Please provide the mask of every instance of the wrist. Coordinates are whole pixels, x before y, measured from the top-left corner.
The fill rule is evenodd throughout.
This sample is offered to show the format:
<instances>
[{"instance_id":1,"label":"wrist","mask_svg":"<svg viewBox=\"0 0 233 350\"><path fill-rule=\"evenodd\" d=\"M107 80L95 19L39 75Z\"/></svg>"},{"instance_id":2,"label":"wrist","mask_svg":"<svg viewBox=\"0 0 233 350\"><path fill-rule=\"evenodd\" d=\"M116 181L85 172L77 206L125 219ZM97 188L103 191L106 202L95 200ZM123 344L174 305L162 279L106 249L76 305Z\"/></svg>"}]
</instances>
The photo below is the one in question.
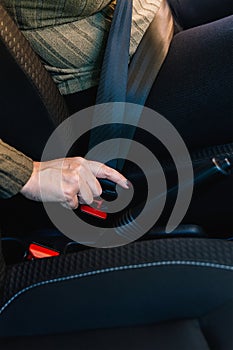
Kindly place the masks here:
<instances>
[{"instance_id":1,"label":"wrist","mask_svg":"<svg viewBox=\"0 0 233 350\"><path fill-rule=\"evenodd\" d=\"M28 180L21 189L20 192L22 194L26 197L31 197L30 195L33 191L33 190L37 184L38 181L37 180L39 171L40 163L34 161L33 164L32 172L30 177Z\"/></svg>"}]
</instances>

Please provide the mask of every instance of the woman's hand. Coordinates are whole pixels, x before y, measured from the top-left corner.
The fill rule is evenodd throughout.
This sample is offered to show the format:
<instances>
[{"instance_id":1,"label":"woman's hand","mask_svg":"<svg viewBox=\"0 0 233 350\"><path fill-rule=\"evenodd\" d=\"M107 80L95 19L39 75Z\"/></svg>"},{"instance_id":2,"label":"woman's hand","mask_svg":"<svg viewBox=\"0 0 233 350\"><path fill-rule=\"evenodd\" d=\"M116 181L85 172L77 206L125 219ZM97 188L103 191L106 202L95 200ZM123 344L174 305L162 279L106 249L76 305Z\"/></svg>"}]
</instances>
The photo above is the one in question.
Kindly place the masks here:
<instances>
[{"instance_id":1,"label":"woman's hand","mask_svg":"<svg viewBox=\"0 0 233 350\"><path fill-rule=\"evenodd\" d=\"M21 192L26 198L37 201L52 202L58 202L70 209L76 209L80 203L92 204L94 197L101 196L102 190L97 178L108 179L118 184L123 188L128 189L127 180L125 177L115 170L101 163L93 161L89 161L80 157L60 159L44 162L34 162L34 167L31 177L21 190Z\"/></svg>"}]
</instances>

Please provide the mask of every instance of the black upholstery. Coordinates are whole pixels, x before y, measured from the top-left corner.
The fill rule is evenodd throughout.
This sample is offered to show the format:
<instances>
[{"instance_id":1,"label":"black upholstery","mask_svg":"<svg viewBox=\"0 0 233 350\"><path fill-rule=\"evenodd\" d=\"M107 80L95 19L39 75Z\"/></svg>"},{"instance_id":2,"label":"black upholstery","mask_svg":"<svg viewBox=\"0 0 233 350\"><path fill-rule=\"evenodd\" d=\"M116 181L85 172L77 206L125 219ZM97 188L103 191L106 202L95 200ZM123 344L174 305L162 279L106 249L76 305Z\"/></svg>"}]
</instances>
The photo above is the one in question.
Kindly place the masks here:
<instances>
[{"instance_id":1,"label":"black upholstery","mask_svg":"<svg viewBox=\"0 0 233 350\"><path fill-rule=\"evenodd\" d=\"M120 350L167 350L180 349L199 350L220 349L215 347L210 348L200 327L198 320L186 320L180 321L167 322L155 325L100 330L79 332L53 336L21 337L17 337L11 340L5 339L2 344L5 350L13 350L19 348L27 350L31 349L38 350L45 348L60 350L66 349L73 350Z\"/></svg>"},{"instance_id":2,"label":"black upholstery","mask_svg":"<svg viewBox=\"0 0 233 350\"><path fill-rule=\"evenodd\" d=\"M71 333L51 335L7 338L0 340L0 344L4 350L17 350L15 349L36 350L46 349L55 350L62 350L66 349L71 350L133 350L192 350L231 350L233 342L232 327L232 306L228 305L216 311L217 323L215 319L215 325L211 322L203 327L202 320L192 319L178 321L162 322L164 323L143 326L108 329L101 329ZM203 319L212 317L212 313L203 318Z\"/></svg>"},{"instance_id":3,"label":"black upholstery","mask_svg":"<svg viewBox=\"0 0 233 350\"><path fill-rule=\"evenodd\" d=\"M231 350L232 338L233 284L233 244L227 240L197 239L166 239L133 243L123 247L108 249L90 250L50 259L38 260L13 266L8 271L0 319L0 337L22 337L28 345L35 340L31 336L39 337L46 350L53 341L62 343L70 339L72 349L72 343L79 342L81 349L108 349L102 345L105 338L114 343L111 349L117 344L121 344L120 348L126 349L122 338L127 334L125 343L140 344L140 334L145 345L142 349L159 349L173 349L170 344L183 344L179 349L214 349L215 343L220 345L216 349ZM18 340L1 339L2 344L13 346L18 344ZM171 338L164 336L171 329ZM97 347L92 347L94 339ZM187 347L191 343L193 347Z\"/></svg>"}]
</instances>

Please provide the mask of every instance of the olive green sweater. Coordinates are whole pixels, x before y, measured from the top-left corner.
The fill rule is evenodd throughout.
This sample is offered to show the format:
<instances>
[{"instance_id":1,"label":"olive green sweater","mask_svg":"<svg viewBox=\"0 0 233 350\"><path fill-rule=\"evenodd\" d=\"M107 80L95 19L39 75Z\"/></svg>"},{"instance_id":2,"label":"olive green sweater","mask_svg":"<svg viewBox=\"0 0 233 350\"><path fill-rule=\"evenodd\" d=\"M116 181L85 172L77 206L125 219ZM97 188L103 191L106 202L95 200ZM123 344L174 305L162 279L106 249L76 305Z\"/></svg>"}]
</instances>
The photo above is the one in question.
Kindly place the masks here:
<instances>
[{"instance_id":1,"label":"olive green sweater","mask_svg":"<svg viewBox=\"0 0 233 350\"><path fill-rule=\"evenodd\" d=\"M66 95L87 89L98 84L101 66L110 26L116 3L116 0L22 0L0 0L0 1L15 21L34 49L41 57L46 69L48 70L61 93ZM163 0L133 0L133 15L131 31L130 50L130 58L134 54L145 32L149 26L160 7Z\"/></svg>"},{"instance_id":2,"label":"olive green sweater","mask_svg":"<svg viewBox=\"0 0 233 350\"><path fill-rule=\"evenodd\" d=\"M23 154L7 144L0 140L0 198L9 198L18 193L28 180L30 178L33 168L33 161L29 158ZM2 254L1 253L1 238L0 240L0 291L3 282L5 270L5 266ZM1 237L1 230L0 232L0 239ZM0 292L0 298L1 296L1 290Z\"/></svg>"},{"instance_id":3,"label":"olive green sweater","mask_svg":"<svg viewBox=\"0 0 233 350\"><path fill-rule=\"evenodd\" d=\"M14 148L8 145L1 140L0 141L0 198L8 198L18 193L22 187L23 187L30 177L32 172L33 166L33 161L25 155L18 151Z\"/></svg>"}]
</instances>

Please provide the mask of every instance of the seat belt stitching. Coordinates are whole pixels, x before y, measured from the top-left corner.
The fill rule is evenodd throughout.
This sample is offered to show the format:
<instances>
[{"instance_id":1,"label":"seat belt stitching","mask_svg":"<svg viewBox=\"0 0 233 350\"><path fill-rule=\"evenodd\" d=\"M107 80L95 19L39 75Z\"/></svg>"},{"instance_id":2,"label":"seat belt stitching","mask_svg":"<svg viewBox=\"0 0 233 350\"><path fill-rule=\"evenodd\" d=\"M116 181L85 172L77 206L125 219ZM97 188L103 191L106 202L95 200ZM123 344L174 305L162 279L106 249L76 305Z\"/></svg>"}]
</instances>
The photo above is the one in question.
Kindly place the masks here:
<instances>
[{"instance_id":1,"label":"seat belt stitching","mask_svg":"<svg viewBox=\"0 0 233 350\"><path fill-rule=\"evenodd\" d=\"M203 262L189 261L182 261L166 261L146 263L137 264L129 265L125 265L96 270L82 273L53 279L40 282L31 285L23 289L18 292L13 296L4 304L0 310L0 316L3 312L17 297L31 289L42 286L47 284L67 281L73 279L86 277L95 276L99 274L125 270L137 269L144 268L160 266L165 266L170 265L174 266L177 265L201 267L215 268L224 270L233 271L233 266L221 264Z\"/></svg>"}]
</instances>

